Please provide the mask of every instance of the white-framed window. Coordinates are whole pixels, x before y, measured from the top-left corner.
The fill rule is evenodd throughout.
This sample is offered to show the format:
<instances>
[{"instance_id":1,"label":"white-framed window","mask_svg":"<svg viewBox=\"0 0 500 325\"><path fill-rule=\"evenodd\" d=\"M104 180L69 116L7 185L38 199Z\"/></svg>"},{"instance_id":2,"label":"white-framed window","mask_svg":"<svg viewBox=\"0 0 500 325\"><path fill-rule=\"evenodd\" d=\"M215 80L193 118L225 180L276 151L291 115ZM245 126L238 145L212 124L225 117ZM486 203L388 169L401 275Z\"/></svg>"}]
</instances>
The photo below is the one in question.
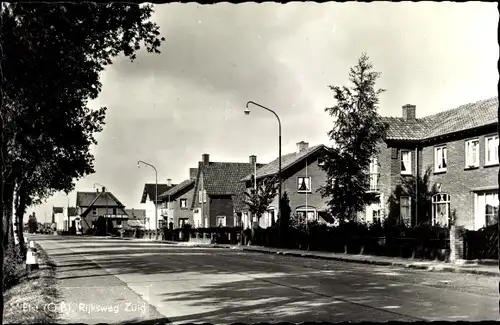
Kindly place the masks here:
<instances>
[{"instance_id":1,"label":"white-framed window","mask_svg":"<svg viewBox=\"0 0 500 325\"><path fill-rule=\"evenodd\" d=\"M320 167L325 165L325 163L324 159L320 158L318 158L318 159L317 163L318 161L318 166L320 166Z\"/></svg>"},{"instance_id":2,"label":"white-framed window","mask_svg":"<svg viewBox=\"0 0 500 325\"><path fill-rule=\"evenodd\" d=\"M402 223L407 226L411 226L411 200L409 196L401 196L400 199L400 213L401 223Z\"/></svg>"},{"instance_id":3,"label":"white-framed window","mask_svg":"<svg viewBox=\"0 0 500 325\"><path fill-rule=\"evenodd\" d=\"M297 191L303 193L311 192L311 177L297 177Z\"/></svg>"},{"instance_id":4,"label":"white-framed window","mask_svg":"<svg viewBox=\"0 0 500 325\"><path fill-rule=\"evenodd\" d=\"M217 216L216 219L216 223L217 227L225 227L226 225L226 216Z\"/></svg>"},{"instance_id":5,"label":"white-framed window","mask_svg":"<svg viewBox=\"0 0 500 325\"><path fill-rule=\"evenodd\" d=\"M498 221L498 215L499 203L498 190L490 191L478 193L475 193L475 203L474 212L475 220L475 231L486 226L495 225Z\"/></svg>"},{"instance_id":6,"label":"white-framed window","mask_svg":"<svg viewBox=\"0 0 500 325\"><path fill-rule=\"evenodd\" d=\"M178 224L179 228L185 227L183 226L188 223L188 219L186 218L181 218L178 220Z\"/></svg>"},{"instance_id":7,"label":"white-framed window","mask_svg":"<svg viewBox=\"0 0 500 325\"><path fill-rule=\"evenodd\" d=\"M372 191L377 191L379 190L378 185L379 180L378 165L378 161L377 157L373 157L371 160L369 167L369 190Z\"/></svg>"},{"instance_id":8,"label":"white-framed window","mask_svg":"<svg viewBox=\"0 0 500 325\"><path fill-rule=\"evenodd\" d=\"M249 213L245 211L246 212L242 212L242 225L244 229L245 227L245 229L249 227L250 226Z\"/></svg>"},{"instance_id":9,"label":"white-framed window","mask_svg":"<svg viewBox=\"0 0 500 325\"><path fill-rule=\"evenodd\" d=\"M371 223L377 221L381 221L382 219L383 213L383 195L382 193L376 198L375 202L371 202L373 203L367 205L365 209L365 220L367 223Z\"/></svg>"},{"instance_id":10,"label":"white-framed window","mask_svg":"<svg viewBox=\"0 0 500 325\"><path fill-rule=\"evenodd\" d=\"M498 135L494 135L496 136L490 136L485 138L485 165L494 165L499 163L498 149L499 147L499 139Z\"/></svg>"},{"instance_id":11,"label":"white-framed window","mask_svg":"<svg viewBox=\"0 0 500 325\"><path fill-rule=\"evenodd\" d=\"M198 199L199 203L202 203L202 197L203 199L203 203L206 203L207 201L207 197L206 190L203 190L203 194L201 189L200 191L199 189L198 194Z\"/></svg>"},{"instance_id":12,"label":"white-framed window","mask_svg":"<svg viewBox=\"0 0 500 325\"><path fill-rule=\"evenodd\" d=\"M187 200L186 198L182 198L181 200L180 198L180 208L185 209L187 208Z\"/></svg>"},{"instance_id":13,"label":"white-framed window","mask_svg":"<svg viewBox=\"0 0 500 325\"><path fill-rule=\"evenodd\" d=\"M204 220L205 228L209 228L210 224L209 226L209 221L208 217L205 217Z\"/></svg>"},{"instance_id":14,"label":"white-framed window","mask_svg":"<svg viewBox=\"0 0 500 325\"><path fill-rule=\"evenodd\" d=\"M297 209L296 210L296 214L301 220L305 220L307 216L307 221L312 221L317 220L317 216L316 209L314 208L299 208Z\"/></svg>"},{"instance_id":15,"label":"white-framed window","mask_svg":"<svg viewBox=\"0 0 500 325\"><path fill-rule=\"evenodd\" d=\"M237 215L234 215L233 220L233 226L235 227L239 227L241 222L240 223L240 218L242 218Z\"/></svg>"},{"instance_id":16,"label":"white-framed window","mask_svg":"<svg viewBox=\"0 0 500 325\"><path fill-rule=\"evenodd\" d=\"M411 161L411 152L408 150L401 150L401 174L406 175L410 175L412 174Z\"/></svg>"},{"instance_id":17,"label":"white-framed window","mask_svg":"<svg viewBox=\"0 0 500 325\"><path fill-rule=\"evenodd\" d=\"M434 171L437 172L445 172L447 169L447 150L446 146L438 146L440 147L435 147L434 152Z\"/></svg>"},{"instance_id":18,"label":"white-framed window","mask_svg":"<svg viewBox=\"0 0 500 325\"><path fill-rule=\"evenodd\" d=\"M465 168L476 167L480 166L479 165L479 139L473 139L465 142Z\"/></svg>"},{"instance_id":19,"label":"white-framed window","mask_svg":"<svg viewBox=\"0 0 500 325\"><path fill-rule=\"evenodd\" d=\"M92 208L92 213L93 215L97 215L97 208Z\"/></svg>"},{"instance_id":20,"label":"white-framed window","mask_svg":"<svg viewBox=\"0 0 500 325\"><path fill-rule=\"evenodd\" d=\"M450 196L445 193L438 193L434 195L431 200L432 202L432 225L445 226L449 226L450 208Z\"/></svg>"}]
</instances>

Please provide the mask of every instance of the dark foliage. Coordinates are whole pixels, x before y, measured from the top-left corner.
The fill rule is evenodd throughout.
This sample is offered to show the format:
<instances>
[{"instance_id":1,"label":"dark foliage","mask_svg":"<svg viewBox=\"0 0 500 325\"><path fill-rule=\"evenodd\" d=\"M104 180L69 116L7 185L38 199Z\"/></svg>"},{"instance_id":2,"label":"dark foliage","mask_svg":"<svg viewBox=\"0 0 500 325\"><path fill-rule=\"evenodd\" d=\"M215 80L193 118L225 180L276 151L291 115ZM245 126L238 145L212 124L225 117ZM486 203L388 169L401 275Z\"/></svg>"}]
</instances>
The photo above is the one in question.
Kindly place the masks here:
<instances>
[{"instance_id":1,"label":"dark foliage","mask_svg":"<svg viewBox=\"0 0 500 325\"><path fill-rule=\"evenodd\" d=\"M363 210L367 204L371 203L374 198L372 194L368 193L369 181L368 169L371 161L378 153L378 145L384 140L387 128L387 124L383 122L378 113L379 96L385 90L376 88L375 84L381 74L374 71L367 55L363 53L358 60L357 65L351 68L349 74L350 86L330 86L337 104L333 107L325 109L334 120L334 126L328 134L334 145L326 150L322 158L325 163L323 167L328 176L326 184L321 188L321 192L324 197L328 197L329 212L339 221L354 220L358 212Z\"/></svg>"}]
</instances>

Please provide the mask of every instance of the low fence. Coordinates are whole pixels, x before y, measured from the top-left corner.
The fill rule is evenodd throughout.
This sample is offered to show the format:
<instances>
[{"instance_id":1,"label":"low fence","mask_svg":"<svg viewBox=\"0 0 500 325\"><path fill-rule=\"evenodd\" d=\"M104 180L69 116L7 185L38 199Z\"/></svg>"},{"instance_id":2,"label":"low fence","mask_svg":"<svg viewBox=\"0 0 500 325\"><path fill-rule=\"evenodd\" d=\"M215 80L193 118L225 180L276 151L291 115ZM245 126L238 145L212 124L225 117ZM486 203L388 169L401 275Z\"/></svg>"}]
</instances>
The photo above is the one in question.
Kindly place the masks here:
<instances>
[{"instance_id":1,"label":"low fence","mask_svg":"<svg viewBox=\"0 0 500 325\"><path fill-rule=\"evenodd\" d=\"M497 224L475 231L471 231L469 230L465 231L463 241L464 239L464 247L463 258L469 260L476 260L498 259L498 224Z\"/></svg>"}]
</instances>

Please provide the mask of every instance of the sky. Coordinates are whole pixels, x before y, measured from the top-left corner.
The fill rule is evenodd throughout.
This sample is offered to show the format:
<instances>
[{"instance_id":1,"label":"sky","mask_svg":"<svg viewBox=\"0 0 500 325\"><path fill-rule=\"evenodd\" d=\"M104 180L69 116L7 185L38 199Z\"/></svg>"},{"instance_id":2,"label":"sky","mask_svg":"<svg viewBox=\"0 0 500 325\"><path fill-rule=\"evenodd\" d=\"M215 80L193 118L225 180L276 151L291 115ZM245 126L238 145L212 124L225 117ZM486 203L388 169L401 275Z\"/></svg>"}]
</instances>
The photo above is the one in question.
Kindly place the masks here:
<instances>
[{"instance_id":1,"label":"sky","mask_svg":"<svg viewBox=\"0 0 500 325\"><path fill-rule=\"evenodd\" d=\"M211 161L248 162L249 156L255 154L259 163L267 163L278 156L278 127L276 117L264 110L253 106L250 116L244 115L245 103L251 100L275 110L281 119L283 154L295 151L297 142L305 141L312 145L329 144L327 133L334 124L324 108L335 105L330 85L347 85L349 68L355 64L362 52L367 53L376 71L382 72L377 87L387 89L381 96L379 114L387 116L401 116L403 104L415 104L417 118L497 95L499 50L497 34L499 16L496 3L476 2L458 3L414 2L330 3L297 2L288 4L268 3L220 4L208 5L172 3L156 5L152 19L160 26L162 36L166 38L159 56L140 51L135 62L120 57L100 75L103 86L100 96L88 105L97 108L103 106L108 108L104 130L96 136L98 143L93 149L96 173L76 181L76 190L68 195L59 192L40 206L30 208L28 212L35 212L40 221L50 221L52 206L75 206L77 191L94 191L94 183L103 184L128 208L142 209L140 202L144 184L155 182L154 169L143 166L137 169L137 160L143 160L155 166L158 172L158 183L165 183L169 177L173 183L179 183L189 177L189 167L197 167L203 153L209 153Z\"/></svg>"}]
</instances>

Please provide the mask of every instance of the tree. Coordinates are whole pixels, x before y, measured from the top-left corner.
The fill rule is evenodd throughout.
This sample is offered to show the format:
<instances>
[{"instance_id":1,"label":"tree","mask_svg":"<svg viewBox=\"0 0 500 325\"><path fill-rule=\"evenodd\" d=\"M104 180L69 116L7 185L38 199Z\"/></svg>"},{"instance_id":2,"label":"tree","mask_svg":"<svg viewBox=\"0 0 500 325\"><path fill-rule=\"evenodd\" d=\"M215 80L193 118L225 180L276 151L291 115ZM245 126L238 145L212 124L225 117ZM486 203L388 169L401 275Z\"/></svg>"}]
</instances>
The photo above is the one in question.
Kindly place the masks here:
<instances>
[{"instance_id":1,"label":"tree","mask_svg":"<svg viewBox=\"0 0 500 325\"><path fill-rule=\"evenodd\" d=\"M334 145L326 150L323 157L325 163L323 167L327 174L327 183L319 189L322 195L329 198L328 204L330 213L341 222L354 219L357 213L363 210L365 206L374 200L374 196L367 192L369 184L369 165L373 157L378 154L378 146L384 139L388 125L382 121L377 112L380 94L385 90L375 88L376 81L380 77L380 73L374 71L367 55L363 53L354 67L350 68L349 79L351 86L329 86L333 92L337 105L325 109L334 120L334 126L328 134Z\"/></svg>"},{"instance_id":2,"label":"tree","mask_svg":"<svg viewBox=\"0 0 500 325\"><path fill-rule=\"evenodd\" d=\"M432 172L432 168L430 165L426 170L423 175L401 176L401 185L398 185L388 199L389 207L389 212L388 216L390 223L399 225L410 222L413 224L426 224L430 223L432 214L432 208L431 199L434 194L438 193L437 186L431 182ZM400 198L402 195L410 197L412 206L412 213L411 220L406 221L401 220L400 205ZM418 196L417 200L414 199Z\"/></svg>"},{"instance_id":3,"label":"tree","mask_svg":"<svg viewBox=\"0 0 500 325\"><path fill-rule=\"evenodd\" d=\"M88 101L97 98L102 86L98 75L120 54L133 61L142 45L149 53L159 53L159 47L164 39L159 37L159 27L150 20L153 10L151 5L107 3L59 3L55 4L29 3L10 3L1 7L2 29L1 42L10 46L3 46L2 67L2 102L0 118L0 212L4 221L13 201L18 201L18 222L22 225L22 217L27 207L42 201L58 190L68 192L73 189L76 180L94 172L93 158L89 148L96 143L94 134L101 131L104 125L105 107L95 110L88 107ZM18 199L13 197L13 186L19 185ZM1 235L6 237L5 223L2 223ZM18 227L20 232L22 239L22 227Z\"/></svg>"},{"instance_id":4,"label":"tree","mask_svg":"<svg viewBox=\"0 0 500 325\"><path fill-rule=\"evenodd\" d=\"M248 192L244 192L246 198L244 202L248 207L253 216L256 216L256 222L252 222L251 233L252 240L254 240L255 234L255 228L257 228L261 217L268 209L270 205L276 197L278 189L278 183L276 177L267 177L262 180L255 188L251 188Z\"/></svg>"}]
</instances>

